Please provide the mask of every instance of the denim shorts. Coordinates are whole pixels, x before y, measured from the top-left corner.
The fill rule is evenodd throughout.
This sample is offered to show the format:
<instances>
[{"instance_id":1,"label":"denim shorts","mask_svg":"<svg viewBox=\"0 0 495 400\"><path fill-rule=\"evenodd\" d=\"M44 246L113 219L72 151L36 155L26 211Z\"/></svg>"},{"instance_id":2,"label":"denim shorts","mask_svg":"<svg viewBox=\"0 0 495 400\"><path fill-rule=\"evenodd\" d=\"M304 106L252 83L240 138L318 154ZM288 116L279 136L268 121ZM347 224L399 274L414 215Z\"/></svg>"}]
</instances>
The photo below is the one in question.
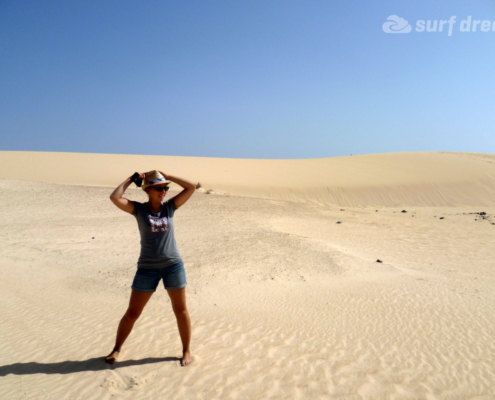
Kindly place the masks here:
<instances>
[{"instance_id":1,"label":"denim shorts","mask_svg":"<svg viewBox=\"0 0 495 400\"><path fill-rule=\"evenodd\" d=\"M187 284L185 271L183 262L180 262L167 267L152 269L142 268L138 268L131 286L133 290L141 292L155 292L160 280L163 280L164 287L168 290L184 288Z\"/></svg>"}]
</instances>

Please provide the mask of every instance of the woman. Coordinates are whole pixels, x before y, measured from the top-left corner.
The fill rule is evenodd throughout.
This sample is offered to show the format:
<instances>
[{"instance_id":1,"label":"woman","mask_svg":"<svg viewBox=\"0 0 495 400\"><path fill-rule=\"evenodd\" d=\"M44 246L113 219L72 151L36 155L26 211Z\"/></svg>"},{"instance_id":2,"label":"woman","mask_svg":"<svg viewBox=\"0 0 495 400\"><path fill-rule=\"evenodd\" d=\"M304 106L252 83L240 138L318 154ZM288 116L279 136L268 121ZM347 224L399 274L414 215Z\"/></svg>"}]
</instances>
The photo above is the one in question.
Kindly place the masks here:
<instances>
[{"instance_id":1,"label":"woman","mask_svg":"<svg viewBox=\"0 0 495 400\"><path fill-rule=\"evenodd\" d=\"M135 322L162 279L166 290L171 300L173 310L176 317L183 348L183 355L181 361L181 366L188 366L193 360L190 347L191 333L191 323L186 304L186 295L185 291L186 281L185 271L181 257L177 249L174 234L174 212L184 204L195 191L196 183L155 170L145 173L138 174L143 181L142 189L148 194L149 201L145 203L131 201L122 197L125 191L132 181L130 176L114 190L110 197L111 201L120 209L133 215L137 220L141 236L141 251L137 266L136 274L133 281L129 307L120 322L118 327L115 345L112 351L104 360L112 365L117 360L123 344L130 333ZM164 201L165 196L171 182L178 184L184 189L172 198Z\"/></svg>"}]
</instances>

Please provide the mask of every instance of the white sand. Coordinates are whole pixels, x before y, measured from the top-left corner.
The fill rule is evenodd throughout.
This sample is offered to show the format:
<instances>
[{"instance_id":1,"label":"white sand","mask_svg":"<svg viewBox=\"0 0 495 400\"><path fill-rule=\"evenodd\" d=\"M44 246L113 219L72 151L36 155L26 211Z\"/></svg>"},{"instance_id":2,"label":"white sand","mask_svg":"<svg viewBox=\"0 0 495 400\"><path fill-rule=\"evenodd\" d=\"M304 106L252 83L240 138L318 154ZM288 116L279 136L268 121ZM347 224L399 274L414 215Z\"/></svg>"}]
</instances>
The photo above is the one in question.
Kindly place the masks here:
<instances>
[{"instance_id":1,"label":"white sand","mask_svg":"<svg viewBox=\"0 0 495 400\"><path fill-rule=\"evenodd\" d=\"M1 261L0 399L185 399L495 399L495 285L495 155L455 153L402 153L309 160L241 160L77 154L0 152L0 249ZM110 367L101 360L113 346L117 324L127 304L139 246L139 233L133 217L119 210L107 199L112 190L131 173L156 168L188 178L214 190L214 194L197 193L176 213L176 235L188 275L188 300L193 326L194 363L186 368L179 367L180 341L171 307L163 288L154 295L125 345L120 362ZM127 197L145 202L144 192L128 188ZM485 218L473 213L485 211Z\"/></svg>"}]
</instances>

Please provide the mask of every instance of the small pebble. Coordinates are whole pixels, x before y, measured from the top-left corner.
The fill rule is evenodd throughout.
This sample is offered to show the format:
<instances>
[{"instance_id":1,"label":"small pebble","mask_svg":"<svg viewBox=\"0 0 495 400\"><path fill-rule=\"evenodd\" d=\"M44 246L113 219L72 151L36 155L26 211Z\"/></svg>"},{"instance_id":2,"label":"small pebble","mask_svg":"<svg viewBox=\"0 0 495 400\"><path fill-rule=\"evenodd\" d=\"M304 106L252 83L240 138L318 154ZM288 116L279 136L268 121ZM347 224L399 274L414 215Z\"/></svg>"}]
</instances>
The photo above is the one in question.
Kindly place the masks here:
<instances>
[{"instance_id":1,"label":"small pebble","mask_svg":"<svg viewBox=\"0 0 495 400\"><path fill-rule=\"evenodd\" d=\"M382 263L384 262L379 259L377 259L376 262L381 263Z\"/></svg>"},{"instance_id":2,"label":"small pebble","mask_svg":"<svg viewBox=\"0 0 495 400\"><path fill-rule=\"evenodd\" d=\"M343 223L340 221L335 222L338 224L339 224Z\"/></svg>"}]
</instances>

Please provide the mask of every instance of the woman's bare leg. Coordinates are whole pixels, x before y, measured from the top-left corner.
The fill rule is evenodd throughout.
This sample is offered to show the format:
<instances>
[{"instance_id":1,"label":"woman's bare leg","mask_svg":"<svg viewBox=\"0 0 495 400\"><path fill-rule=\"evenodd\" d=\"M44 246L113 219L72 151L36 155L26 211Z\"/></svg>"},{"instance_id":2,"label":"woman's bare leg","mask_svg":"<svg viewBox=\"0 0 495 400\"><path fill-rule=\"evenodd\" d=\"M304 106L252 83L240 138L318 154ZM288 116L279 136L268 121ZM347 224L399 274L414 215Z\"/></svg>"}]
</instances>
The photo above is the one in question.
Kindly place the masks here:
<instances>
[{"instance_id":1,"label":"woman's bare leg","mask_svg":"<svg viewBox=\"0 0 495 400\"><path fill-rule=\"evenodd\" d=\"M122 346L132 330L135 322L139 317L148 301L154 292L140 292L132 290L128 308L120 322L118 327L115 346L112 351L105 359L106 362L112 364L117 360Z\"/></svg>"},{"instance_id":2,"label":"woman's bare leg","mask_svg":"<svg viewBox=\"0 0 495 400\"><path fill-rule=\"evenodd\" d=\"M174 313L176 317L183 348L183 356L181 360L181 366L188 366L194 359L191 353L190 345L191 337L191 323L186 303L186 288L181 289L167 290L169 296L171 300Z\"/></svg>"}]
</instances>

